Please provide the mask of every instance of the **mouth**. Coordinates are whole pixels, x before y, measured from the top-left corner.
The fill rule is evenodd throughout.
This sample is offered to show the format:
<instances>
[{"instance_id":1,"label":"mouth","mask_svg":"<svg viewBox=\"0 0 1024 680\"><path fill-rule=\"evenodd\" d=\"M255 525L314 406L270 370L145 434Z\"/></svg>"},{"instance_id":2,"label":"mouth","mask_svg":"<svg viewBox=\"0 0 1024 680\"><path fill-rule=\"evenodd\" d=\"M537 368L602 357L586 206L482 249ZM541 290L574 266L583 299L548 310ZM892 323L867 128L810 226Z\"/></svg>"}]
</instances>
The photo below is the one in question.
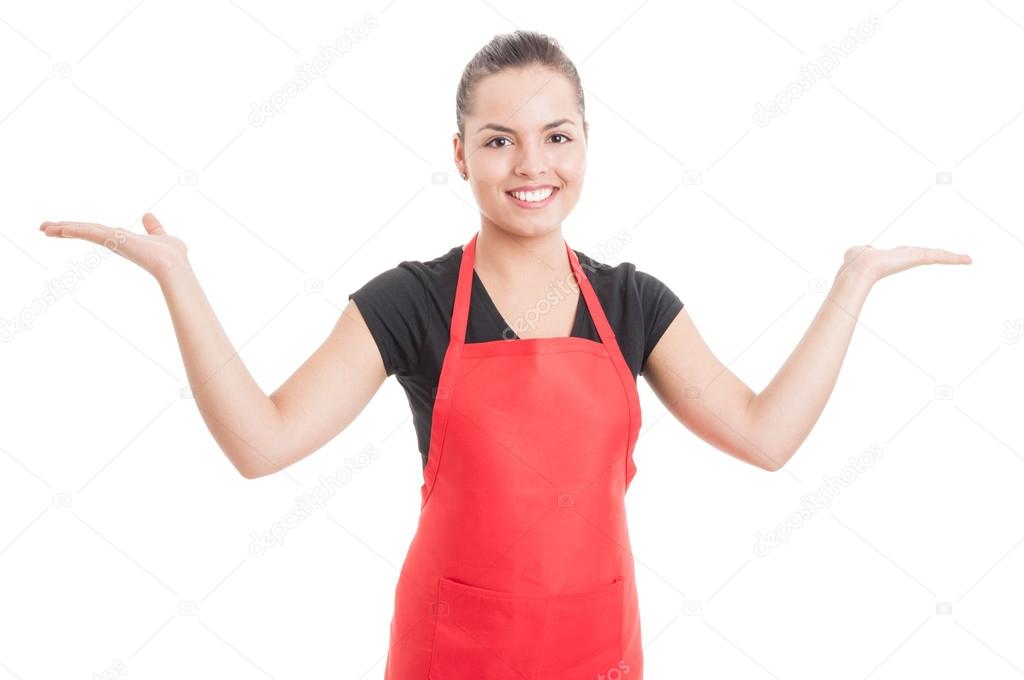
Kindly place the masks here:
<instances>
[{"instance_id":1,"label":"mouth","mask_svg":"<svg viewBox=\"0 0 1024 680\"><path fill-rule=\"evenodd\" d=\"M536 191L510 191L505 193L516 206L527 209L535 209L542 208L550 204L559 192L559 188L550 186Z\"/></svg>"}]
</instances>

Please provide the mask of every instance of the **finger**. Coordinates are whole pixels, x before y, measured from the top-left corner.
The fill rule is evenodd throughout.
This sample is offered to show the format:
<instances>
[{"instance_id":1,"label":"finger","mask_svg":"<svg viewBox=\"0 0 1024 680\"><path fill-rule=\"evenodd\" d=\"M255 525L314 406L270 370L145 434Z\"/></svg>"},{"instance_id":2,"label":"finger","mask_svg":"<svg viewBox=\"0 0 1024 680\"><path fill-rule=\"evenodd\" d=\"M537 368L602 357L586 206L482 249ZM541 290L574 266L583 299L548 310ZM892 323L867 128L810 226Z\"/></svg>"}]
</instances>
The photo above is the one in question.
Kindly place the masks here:
<instances>
[{"instance_id":1,"label":"finger","mask_svg":"<svg viewBox=\"0 0 1024 680\"><path fill-rule=\"evenodd\" d=\"M973 261L969 255L949 252L950 251L943 251L947 258L947 262L951 264L969 264Z\"/></svg>"},{"instance_id":2,"label":"finger","mask_svg":"<svg viewBox=\"0 0 1024 680\"><path fill-rule=\"evenodd\" d=\"M942 249L933 248L925 250L926 263L931 264L968 264L972 262L970 256L956 253Z\"/></svg>"},{"instance_id":3,"label":"finger","mask_svg":"<svg viewBox=\"0 0 1024 680\"><path fill-rule=\"evenodd\" d=\"M65 221L47 222L43 224L45 235L51 236L83 239L116 250L117 245L124 242L130 233L122 229L114 229L103 224Z\"/></svg>"},{"instance_id":4,"label":"finger","mask_svg":"<svg viewBox=\"0 0 1024 680\"><path fill-rule=\"evenodd\" d=\"M60 221L56 222L46 222L42 225L42 229L47 236L53 236L73 238L81 238L87 240L93 240L101 231L103 226L98 224L68 221Z\"/></svg>"},{"instance_id":5,"label":"finger","mask_svg":"<svg viewBox=\"0 0 1024 680\"><path fill-rule=\"evenodd\" d=\"M46 221L39 228L48 236L54 236L77 237L82 231L82 229L87 223L74 222L70 221Z\"/></svg>"},{"instance_id":6,"label":"finger","mask_svg":"<svg viewBox=\"0 0 1024 680\"><path fill-rule=\"evenodd\" d=\"M95 223L91 223L72 221L46 221L39 228L44 231L50 230L51 235L62 235L61 230L66 229L70 230L82 227L89 227L108 228L104 225Z\"/></svg>"},{"instance_id":7,"label":"finger","mask_svg":"<svg viewBox=\"0 0 1024 680\"><path fill-rule=\"evenodd\" d=\"M163 235L166 233L158 219L151 213L146 213L143 217L142 222L148 234Z\"/></svg>"}]
</instances>

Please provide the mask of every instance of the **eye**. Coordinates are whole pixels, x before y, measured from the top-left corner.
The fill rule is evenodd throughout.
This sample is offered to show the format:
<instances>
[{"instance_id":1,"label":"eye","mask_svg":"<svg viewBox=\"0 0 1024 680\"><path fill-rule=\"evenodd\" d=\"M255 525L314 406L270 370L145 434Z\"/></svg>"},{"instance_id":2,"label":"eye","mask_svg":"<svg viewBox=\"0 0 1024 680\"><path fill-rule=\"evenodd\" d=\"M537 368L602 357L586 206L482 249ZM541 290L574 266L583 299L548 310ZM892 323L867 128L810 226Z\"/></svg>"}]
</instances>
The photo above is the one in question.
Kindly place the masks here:
<instances>
[{"instance_id":1,"label":"eye","mask_svg":"<svg viewBox=\"0 0 1024 680\"><path fill-rule=\"evenodd\" d=\"M503 147L492 146L492 145L495 141L504 140L508 141L508 137L498 137L489 141L484 145L485 147L496 148L501 148Z\"/></svg>"},{"instance_id":2,"label":"eye","mask_svg":"<svg viewBox=\"0 0 1024 680\"><path fill-rule=\"evenodd\" d=\"M510 143L512 142L506 137L497 137L488 141L484 146L491 148L503 148L509 144L495 146L494 143L500 140L504 140ZM559 137L564 138L565 141L557 143L560 144L565 144L573 140L563 133L554 133L548 139Z\"/></svg>"}]
</instances>

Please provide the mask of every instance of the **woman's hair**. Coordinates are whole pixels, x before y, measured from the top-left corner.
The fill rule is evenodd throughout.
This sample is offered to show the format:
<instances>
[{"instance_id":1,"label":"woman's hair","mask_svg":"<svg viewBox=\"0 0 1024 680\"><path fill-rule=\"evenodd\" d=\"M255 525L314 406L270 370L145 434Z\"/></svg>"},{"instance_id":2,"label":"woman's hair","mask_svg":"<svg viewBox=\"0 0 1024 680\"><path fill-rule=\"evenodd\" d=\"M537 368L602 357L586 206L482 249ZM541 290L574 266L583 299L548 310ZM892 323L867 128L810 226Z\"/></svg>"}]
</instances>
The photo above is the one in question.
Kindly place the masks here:
<instances>
[{"instance_id":1,"label":"woman's hair","mask_svg":"<svg viewBox=\"0 0 1024 680\"><path fill-rule=\"evenodd\" d=\"M475 87L480 79L510 68L523 68L535 65L546 67L566 76L575 88L578 108L582 118L585 135L588 127L585 116L584 93L576 67L563 51L557 40L541 33L530 31L517 30L512 33L495 35L470 61L465 68L458 86L456 100L457 125L459 137L464 141L464 119L471 111L471 102Z\"/></svg>"}]
</instances>

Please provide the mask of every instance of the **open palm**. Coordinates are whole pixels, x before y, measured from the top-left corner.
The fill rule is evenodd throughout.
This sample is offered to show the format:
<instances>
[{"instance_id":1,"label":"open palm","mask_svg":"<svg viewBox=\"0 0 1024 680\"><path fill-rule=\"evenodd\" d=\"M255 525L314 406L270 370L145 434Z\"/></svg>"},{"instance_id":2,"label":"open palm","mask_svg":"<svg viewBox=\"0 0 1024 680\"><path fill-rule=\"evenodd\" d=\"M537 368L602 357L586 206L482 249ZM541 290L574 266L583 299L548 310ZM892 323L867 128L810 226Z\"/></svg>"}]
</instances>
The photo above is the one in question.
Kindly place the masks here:
<instances>
[{"instance_id":1,"label":"open palm","mask_svg":"<svg viewBox=\"0 0 1024 680\"><path fill-rule=\"evenodd\" d=\"M907 246L901 246L889 249L876 249L869 245L850 247L844 254L844 262L840 271L853 270L865 276L873 282L892 274L925 264L970 264L972 260L968 255L955 253L942 249Z\"/></svg>"},{"instance_id":2,"label":"open palm","mask_svg":"<svg viewBox=\"0 0 1024 680\"><path fill-rule=\"evenodd\" d=\"M163 227L153 214L147 212L143 217L142 222L147 234L140 234L121 228L115 228L95 223L65 221L41 223L40 229L48 236L78 238L102 245L140 266L154 276L158 277L171 266L183 260L187 252L187 246L179 239L166 233Z\"/></svg>"}]
</instances>

